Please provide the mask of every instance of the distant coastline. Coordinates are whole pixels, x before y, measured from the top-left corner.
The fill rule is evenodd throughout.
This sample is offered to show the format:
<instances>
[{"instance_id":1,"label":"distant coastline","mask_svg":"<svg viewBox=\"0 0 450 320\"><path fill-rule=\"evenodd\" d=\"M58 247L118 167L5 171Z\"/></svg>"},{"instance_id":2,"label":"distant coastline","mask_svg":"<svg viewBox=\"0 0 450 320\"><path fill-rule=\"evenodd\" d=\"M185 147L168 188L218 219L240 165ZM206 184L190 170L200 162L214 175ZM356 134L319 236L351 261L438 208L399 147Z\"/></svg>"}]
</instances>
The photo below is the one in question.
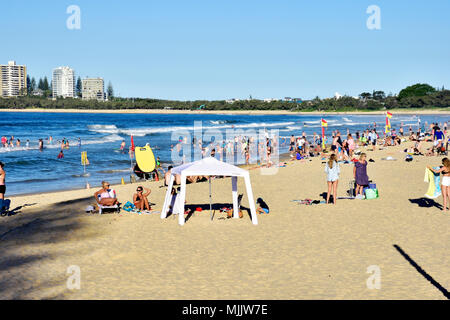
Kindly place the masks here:
<instances>
[{"instance_id":1,"label":"distant coastline","mask_svg":"<svg viewBox=\"0 0 450 320\"><path fill-rule=\"evenodd\" d=\"M385 114L385 111L378 110L368 111L298 111L276 110L179 110L157 109L85 109L60 109L32 108L22 109L0 108L0 112L26 112L57 113L95 113L99 114L104 113L127 114L231 114L254 115L278 115L289 114L320 115L324 114L331 115L335 114L364 115L370 114L377 115L381 115ZM390 109L388 110L396 114L450 114L450 108L442 108L440 109Z\"/></svg>"}]
</instances>

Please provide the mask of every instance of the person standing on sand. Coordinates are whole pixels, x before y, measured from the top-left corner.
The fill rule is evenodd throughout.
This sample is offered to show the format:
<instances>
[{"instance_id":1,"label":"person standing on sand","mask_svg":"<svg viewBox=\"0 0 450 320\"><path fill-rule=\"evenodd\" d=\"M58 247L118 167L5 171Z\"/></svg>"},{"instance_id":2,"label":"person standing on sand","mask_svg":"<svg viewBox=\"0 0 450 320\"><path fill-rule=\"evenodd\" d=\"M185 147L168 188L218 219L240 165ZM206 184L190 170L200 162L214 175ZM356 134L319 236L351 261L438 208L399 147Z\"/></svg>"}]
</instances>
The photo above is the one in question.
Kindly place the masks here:
<instances>
[{"instance_id":1,"label":"person standing on sand","mask_svg":"<svg viewBox=\"0 0 450 320\"><path fill-rule=\"evenodd\" d=\"M336 204L337 198L337 190L340 171L340 168L338 163L336 154L332 153L334 154L331 154L325 166L325 171L327 175L327 181L328 189L326 202L328 205L332 189L333 191L333 203Z\"/></svg>"},{"instance_id":2,"label":"person standing on sand","mask_svg":"<svg viewBox=\"0 0 450 320\"><path fill-rule=\"evenodd\" d=\"M351 159L353 156L354 151L356 147L356 144L351 134L348 134L347 141L348 148L349 152L349 158Z\"/></svg>"},{"instance_id":3,"label":"person standing on sand","mask_svg":"<svg viewBox=\"0 0 450 320\"><path fill-rule=\"evenodd\" d=\"M367 167L366 154L362 152L359 158L359 161L355 162L353 173L357 185L356 190L356 199L364 199L363 191L364 187L369 185L369 178L367 174Z\"/></svg>"},{"instance_id":4,"label":"person standing on sand","mask_svg":"<svg viewBox=\"0 0 450 320\"><path fill-rule=\"evenodd\" d=\"M443 175L441 183L441 188L443 199L443 210L445 214L447 211L447 207L449 207L450 209L450 161L447 157L441 160L443 165L439 170L435 170L430 166L428 166L428 169L432 171L437 174L438 174L442 173Z\"/></svg>"},{"instance_id":5,"label":"person standing on sand","mask_svg":"<svg viewBox=\"0 0 450 320\"><path fill-rule=\"evenodd\" d=\"M3 200L4 200L4 196L6 191L6 187L5 180L6 174L4 170L4 163L2 162L0 162L0 199Z\"/></svg>"}]
</instances>

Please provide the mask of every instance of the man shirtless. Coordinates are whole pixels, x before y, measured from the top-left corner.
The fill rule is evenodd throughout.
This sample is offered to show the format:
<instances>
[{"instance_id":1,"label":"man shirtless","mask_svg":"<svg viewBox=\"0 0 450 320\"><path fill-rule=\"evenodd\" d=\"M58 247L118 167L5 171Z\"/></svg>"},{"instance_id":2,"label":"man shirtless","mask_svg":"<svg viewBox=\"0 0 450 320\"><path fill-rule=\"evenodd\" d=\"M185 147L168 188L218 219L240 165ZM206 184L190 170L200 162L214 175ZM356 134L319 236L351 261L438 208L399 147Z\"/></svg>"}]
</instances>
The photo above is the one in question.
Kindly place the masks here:
<instances>
[{"instance_id":1,"label":"man shirtless","mask_svg":"<svg viewBox=\"0 0 450 320\"><path fill-rule=\"evenodd\" d=\"M0 162L0 199L3 200L4 200L4 196L6 191L5 178L6 174L4 170L4 163L2 162Z\"/></svg>"}]
</instances>

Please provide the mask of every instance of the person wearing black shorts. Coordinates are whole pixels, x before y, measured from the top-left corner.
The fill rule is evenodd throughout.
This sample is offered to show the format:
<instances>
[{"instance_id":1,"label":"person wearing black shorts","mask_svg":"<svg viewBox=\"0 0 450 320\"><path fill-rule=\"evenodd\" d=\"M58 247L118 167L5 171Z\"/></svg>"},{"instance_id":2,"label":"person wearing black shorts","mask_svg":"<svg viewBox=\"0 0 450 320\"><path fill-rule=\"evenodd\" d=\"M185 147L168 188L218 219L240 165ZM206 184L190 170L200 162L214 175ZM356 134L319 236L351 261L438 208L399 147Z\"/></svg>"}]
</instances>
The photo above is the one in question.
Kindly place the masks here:
<instances>
[{"instance_id":1,"label":"person wearing black shorts","mask_svg":"<svg viewBox=\"0 0 450 320\"><path fill-rule=\"evenodd\" d=\"M4 163L2 162L0 162L0 199L4 200L4 196L6 191L5 178L6 174L4 170Z\"/></svg>"}]
</instances>

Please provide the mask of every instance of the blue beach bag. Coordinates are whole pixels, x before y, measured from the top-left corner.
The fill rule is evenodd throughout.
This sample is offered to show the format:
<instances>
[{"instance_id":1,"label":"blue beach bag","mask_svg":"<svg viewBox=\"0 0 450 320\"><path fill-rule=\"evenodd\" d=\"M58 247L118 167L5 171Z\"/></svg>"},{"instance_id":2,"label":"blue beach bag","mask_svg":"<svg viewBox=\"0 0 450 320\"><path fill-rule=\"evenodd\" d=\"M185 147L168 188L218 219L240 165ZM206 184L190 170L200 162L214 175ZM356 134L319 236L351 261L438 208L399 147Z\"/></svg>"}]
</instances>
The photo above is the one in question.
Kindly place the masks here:
<instances>
[{"instance_id":1,"label":"blue beach bag","mask_svg":"<svg viewBox=\"0 0 450 320\"><path fill-rule=\"evenodd\" d=\"M135 209L135 205L132 203L128 201L127 204L126 202L122 208L124 210L128 212L130 212L134 210Z\"/></svg>"}]
</instances>

